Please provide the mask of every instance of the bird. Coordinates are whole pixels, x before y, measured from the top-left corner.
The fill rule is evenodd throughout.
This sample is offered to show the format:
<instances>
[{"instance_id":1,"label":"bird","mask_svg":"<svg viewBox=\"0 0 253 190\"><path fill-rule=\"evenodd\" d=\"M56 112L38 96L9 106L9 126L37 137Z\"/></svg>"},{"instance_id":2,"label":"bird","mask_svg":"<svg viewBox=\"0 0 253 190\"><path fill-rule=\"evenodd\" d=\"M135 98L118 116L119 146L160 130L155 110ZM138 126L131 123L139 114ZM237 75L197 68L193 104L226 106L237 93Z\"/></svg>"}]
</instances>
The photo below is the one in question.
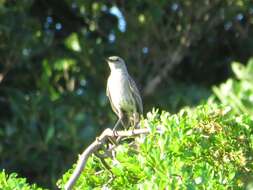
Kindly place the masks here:
<instances>
[{"instance_id":1,"label":"bird","mask_svg":"<svg viewBox=\"0 0 253 190\"><path fill-rule=\"evenodd\" d=\"M135 82L129 74L124 60L118 56L111 56L106 59L110 69L110 74L107 81L106 94L108 96L113 112L118 116L118 120L114 126L113 131L115 131L121 123L125 129L129 129L132 125L135 129L138 124L143 113L143 108L142 99L139 91Z\"/></svg>"}]
</instances>

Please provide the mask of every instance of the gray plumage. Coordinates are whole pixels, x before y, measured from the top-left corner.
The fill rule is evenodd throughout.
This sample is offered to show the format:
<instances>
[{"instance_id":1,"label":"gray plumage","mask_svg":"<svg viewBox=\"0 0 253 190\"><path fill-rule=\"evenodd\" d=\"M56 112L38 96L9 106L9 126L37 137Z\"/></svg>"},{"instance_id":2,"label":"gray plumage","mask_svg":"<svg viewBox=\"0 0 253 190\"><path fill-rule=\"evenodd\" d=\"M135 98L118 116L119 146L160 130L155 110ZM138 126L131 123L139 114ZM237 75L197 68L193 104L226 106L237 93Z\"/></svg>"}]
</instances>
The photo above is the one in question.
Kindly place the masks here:
<instances>
[{"instance_id":1,"label":"gray plumage","mask_svg":"<svg viewBox=\"0 0 253 190\"><path fill-rule=\"evenodd\" d=\"M119 119L114 128L115 129L117 128L120 121L124 127L127 128L131 125L135 126L140 122L140 117L143 113L143 109L142 100L138 89L134 81L128 73L127 68L123 59L117 56L112 56L107 59L111 72L109 78L108 76L106 93L110 101L112 109L117 115Z\"/></svg>"}]
</instances>

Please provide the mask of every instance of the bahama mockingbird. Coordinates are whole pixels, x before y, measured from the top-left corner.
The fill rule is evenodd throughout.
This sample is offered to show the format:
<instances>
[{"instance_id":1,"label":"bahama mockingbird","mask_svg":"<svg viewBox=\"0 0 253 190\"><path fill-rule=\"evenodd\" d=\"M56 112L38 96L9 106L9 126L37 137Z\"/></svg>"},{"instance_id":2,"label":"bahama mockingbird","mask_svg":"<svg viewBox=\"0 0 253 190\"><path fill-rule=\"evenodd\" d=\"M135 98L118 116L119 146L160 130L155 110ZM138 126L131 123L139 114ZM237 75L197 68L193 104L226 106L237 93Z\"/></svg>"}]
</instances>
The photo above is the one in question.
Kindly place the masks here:
<instances>
[{"instance_id":1,"label":"bahama mockingbird","mask_svg":"<svg viewBox=\"0 0 253 190\"><path fill-rule=\"evenodd\" d=\"M142 100L138 89L134 81L128 73L127 68L123 59L117 56L111 56L106 59L108 63L111 71L109 78L108 76L106 93L109 98L113 111L117 114L118 120L113 129L113 132L118 127L121 122L125 129L129 128L131 126L136 127L140 120L140 117L143 113L143 109Z\"/></svg>"}]
</instances>

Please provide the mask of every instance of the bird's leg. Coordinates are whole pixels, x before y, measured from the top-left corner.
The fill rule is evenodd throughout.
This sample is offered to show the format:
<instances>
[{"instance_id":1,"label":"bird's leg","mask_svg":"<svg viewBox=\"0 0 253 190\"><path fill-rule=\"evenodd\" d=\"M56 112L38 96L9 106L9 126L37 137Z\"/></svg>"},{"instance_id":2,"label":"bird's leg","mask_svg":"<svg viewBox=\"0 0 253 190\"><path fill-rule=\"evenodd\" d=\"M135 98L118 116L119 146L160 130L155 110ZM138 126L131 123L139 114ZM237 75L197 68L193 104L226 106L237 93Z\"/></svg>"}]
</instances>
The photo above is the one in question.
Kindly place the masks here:
<instances>
[{"instance_id":1,"label":"bird's leg","mask_svg":"<svg viewBox=\"0 0 253 190\"><path fill-rule=\"evenodd\" d=\"M116 138L117 135L117 130L115 129L117 129L121 122L121 118L120 117L113 128L113 133ZM115 142L115 140L112 141ZM110 140L112 140L111 138Z\"/></svg>"},{"instance_id":2,"label":"bird's leg","mask_svg":"<svg viewBox=\"0 0 253 190\"><path fill-rule=\"evenodd\" d=\"M119 118L113 129L113 132L116 132L117 135L116 127L117 128L119 126L120 122L125 129L126 129L125 122L126 116L123 111L119 111L119 115L118 113ZM122 138L123 137L119 137L116 139L116 143L118 143Z\"/></svg>"},{"instance_id":3,"label":"bird's leg","mask_svg":"<svg viewBox=\"0 0 253 190\"><path fill-rule=\"evenodd\" d=\"M133 116L131 122L131 127L133 135L134 133L134 129L136 129L138 125L139 121L139 114L137 113L133 113Z\"/></svg>"},{"instance_id":4,"label":"bird's leg","mask_svg":"<svg viewBox=\"0 0 253 190\"><path fill-rule=\"evenodd\" d=\"M134 128L136 129L141 127L139 126L138 125L140 122L140 115L138 113L134 113Z\"/></svg>"},{"instance_id":5,"label":"bird's leg","mask_svg":"<svg viewBox=\"0 0 253 190\"><path fill-rule=\"evenodd\" d=\"M116 123L113 128L113 132L115 132L121 122L122 118L120 116L118 120Z\"/></svg>"},{"instance_id":6,"label":"bird's leg","mask_svg":"<svg viewBox=\"0 0 253 190\"><path fill-rule=\"evenodd\" d=\"M112 130L115 137L117 136L117 130L116 130L122 121L122 117L123 115L120 111L118 117L119 115L119 117L118 121L116 123L113 128L113 130ZM108 138L111 143L115 145L116 144L118 143L118 139L115 140L115 138L111 137L109 138Z\"/></svg>"},{"instance_id":7,"label":"bird's leg","mask_svg":"<svg viewBox=\"0 0 253 190\"><path fill-rule=\"evenodd\" d=\"M113 135L115 136L109 137L108 138L108 139L111 143L113 145L117 145L119 141L117 137L115 140L115 138L117 135L117 130L116 130L120 124L122 119L119 117L119 118L115 125L114 126L112 132L113 130Z\"/></svg>"},{"instance_id":8,"label":"bird's leg","mask_svg":"<svg viewBox=\"0 0 253 190\"><path fill-rule=\"evenodd\" d=\"M120 124L121 122L124 127L125 127L123 122L125 117L123 112L120 110L118 114L119 119L118 120L115 125L113 129L113 131L117 131L116 130Z\"/></svg>"}]
</instances>

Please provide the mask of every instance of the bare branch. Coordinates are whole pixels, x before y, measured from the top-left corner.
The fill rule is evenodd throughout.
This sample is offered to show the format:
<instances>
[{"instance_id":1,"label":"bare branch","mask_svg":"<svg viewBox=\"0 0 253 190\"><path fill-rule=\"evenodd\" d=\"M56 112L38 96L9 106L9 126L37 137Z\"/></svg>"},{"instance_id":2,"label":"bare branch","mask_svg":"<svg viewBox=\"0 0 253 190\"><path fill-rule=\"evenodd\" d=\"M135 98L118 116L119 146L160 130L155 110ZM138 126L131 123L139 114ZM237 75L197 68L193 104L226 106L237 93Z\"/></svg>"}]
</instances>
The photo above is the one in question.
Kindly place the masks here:
<instances>
[{"instance_id":1,"label":"bare branch","mask_svg":"<svg viewBox=\"0 0 253 190\"><path fill-rule=\"evenodd\" d=\"M167 76L168 71L175 67L178 63L179 64L183 57L183 52L185 51L186 47L181 45L179 45L179 47L175 50L171 56L167 61L171 63L167 63L162 69L155 77L150 80L144 89L144 95L147 96L153 93L158 85L159 84L160 84L163 79Z\"/></svg>"},{"instance_id":2,"label":"bare branch","mask_svg":"<svg viewBox=\"0 0 253 190\"><path fill-rule=\"evenodd\" d=\"M147 128L139 129L124 131L119 131L115 132L109 128L108 128L103 131L103 133L98 137L97 137L95 141L87 147L81 155L79 155L79 157L77 165L73 173L67 183L65 184L64 189L67 190L71 190L73 186L79 177L81 173L85 167L87 161L89 157L99 149L108 139L118 137L130 137L143 134L148 134L150 133L150 129Z\"/></svg>"}]
</instances>

